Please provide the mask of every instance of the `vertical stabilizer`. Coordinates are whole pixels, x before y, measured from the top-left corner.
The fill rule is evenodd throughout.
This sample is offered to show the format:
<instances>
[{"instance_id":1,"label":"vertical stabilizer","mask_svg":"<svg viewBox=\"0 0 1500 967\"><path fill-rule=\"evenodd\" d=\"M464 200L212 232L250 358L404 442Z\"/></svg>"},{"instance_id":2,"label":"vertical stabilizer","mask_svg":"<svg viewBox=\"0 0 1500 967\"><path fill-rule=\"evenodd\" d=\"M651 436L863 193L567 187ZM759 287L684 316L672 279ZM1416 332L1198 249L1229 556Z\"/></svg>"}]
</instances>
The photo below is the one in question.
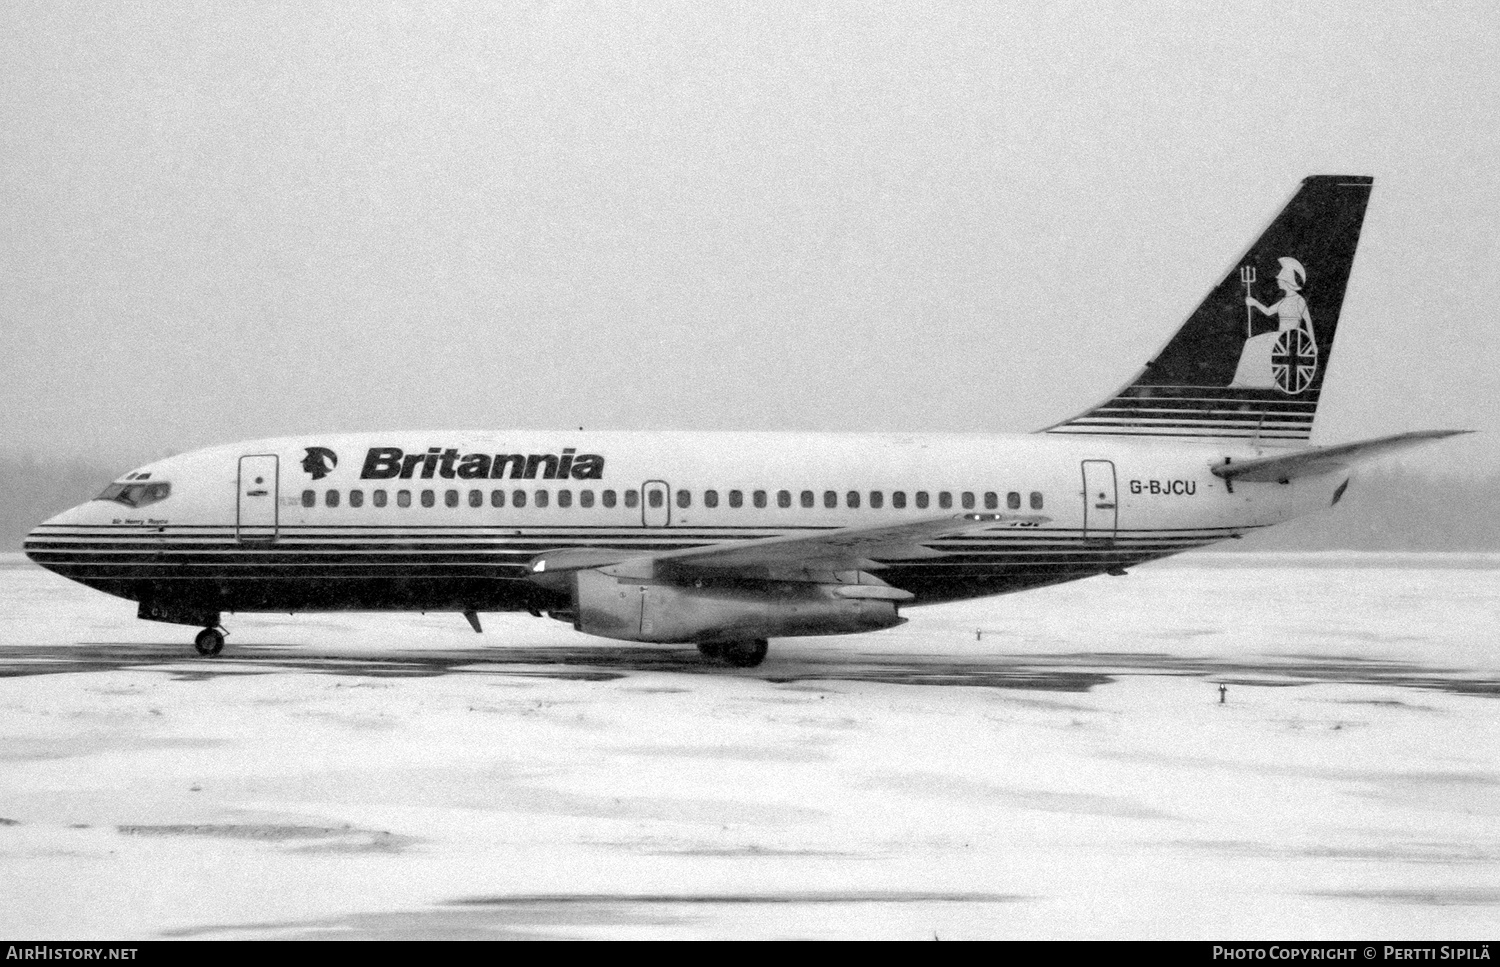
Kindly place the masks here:
<instances>
[{"instance_id":1,"label":"vertical stabilizer","mask_svg":"<svg viewBox=\"0 0 1500 967\"><path fill-rule=\"evenodd\" d=\"M1309 439L1373 180L1362 176L1310 176L1303 181L1299 191L1158 354L1127 386L1086 413L1044 430L1049 433L1248 440L1289 446Z\"/></svg>"}]
</instances>

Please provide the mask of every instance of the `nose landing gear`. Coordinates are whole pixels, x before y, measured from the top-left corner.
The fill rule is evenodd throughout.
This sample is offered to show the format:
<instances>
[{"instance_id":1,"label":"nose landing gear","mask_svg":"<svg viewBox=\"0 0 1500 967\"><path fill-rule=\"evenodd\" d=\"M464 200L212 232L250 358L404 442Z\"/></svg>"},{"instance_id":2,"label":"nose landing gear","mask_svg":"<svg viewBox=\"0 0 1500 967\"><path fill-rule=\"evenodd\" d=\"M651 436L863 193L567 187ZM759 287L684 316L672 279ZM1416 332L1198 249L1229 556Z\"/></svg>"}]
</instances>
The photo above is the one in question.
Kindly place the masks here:
<instances>
[{"instance_id":1,"label":"nose landing gear","mask_svg":"<svg viewBox=\"0 0 1500 967\"><path fill-rule=\"evenodd\" d=\"M218 655L223 649L226 634L220 626L221 612L190 604L180 604L170 601L165 602L143 597L138 608L138 618L181 625L198 626L204 629L195 637L195 648L199 655L207 657Z\"/></svg>"},{"instance_id":2,"label":"nose landing gear","mask_svg":"<svg viewBox=\"0 0 1500 967\"><path fill-rule=\"evenodd\" d=\"M200 655L207 657L217 656L222 650L225 642L225 634L220 629L213 627L203 629L196 637L194 644L197 651Z\"/></svg>"}]
</instances>

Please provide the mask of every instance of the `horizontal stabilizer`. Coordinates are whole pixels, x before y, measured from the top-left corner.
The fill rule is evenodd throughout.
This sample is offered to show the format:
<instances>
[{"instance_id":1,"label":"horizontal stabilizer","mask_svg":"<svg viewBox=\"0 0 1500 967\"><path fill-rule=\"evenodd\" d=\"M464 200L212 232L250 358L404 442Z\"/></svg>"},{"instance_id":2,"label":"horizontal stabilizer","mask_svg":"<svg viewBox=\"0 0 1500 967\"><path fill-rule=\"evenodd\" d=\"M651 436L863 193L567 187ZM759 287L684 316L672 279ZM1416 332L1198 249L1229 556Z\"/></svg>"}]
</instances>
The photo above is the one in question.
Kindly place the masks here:
<instances>
[{"instance_id":1,"label":"horizontal stabilizer","mask_svg":"<svg viewBox=\"0 0 1500 967\"><path fill-rule=\"evenodd\" d=\"M1215 475L1230 481L1263 482L1281 482L1300 477L1317 475L1344 469L1354 463L1443 438L1473 432L1465 430L1437 430L1412 432L1336 446L1312 448L1282 455L1252 459L1218 465L1211 468Z\"/></svg>"}]
</instances>

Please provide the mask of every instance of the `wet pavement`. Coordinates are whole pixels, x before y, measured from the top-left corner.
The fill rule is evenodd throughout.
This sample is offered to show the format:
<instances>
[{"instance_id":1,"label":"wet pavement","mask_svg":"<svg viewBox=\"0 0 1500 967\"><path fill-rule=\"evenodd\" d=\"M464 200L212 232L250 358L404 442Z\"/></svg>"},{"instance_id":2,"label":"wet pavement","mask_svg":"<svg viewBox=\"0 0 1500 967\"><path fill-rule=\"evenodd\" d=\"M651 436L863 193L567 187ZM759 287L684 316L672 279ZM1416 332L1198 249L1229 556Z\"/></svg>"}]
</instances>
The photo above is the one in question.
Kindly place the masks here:
<instances>
[{"instance_id":1,"label":"wet pavement","mask_svg":"<svg viewBox=\"0 0 1500 967\"><path fill-rule=\"evenodd\" d=\"M600 646L385 650L372 654L358 650L293 644L250 644L237 646L214 658L197 657L178 643L87 642L71 647L8 647L0 650L0 678L129 670L157 670L178 680L203 680L223 676L294 673L369 678L424 678L450 675L543 678L576 681L610 681L636 674L730 675L780 684L858 682L916 686L945 686L1083 692L1126 676L1157 675L1196 677L1223 685L1286 686L1336 683L1393 686L1500 698L1500 676L1406 661L1320 655L1282 656L1260 662L1154 653L1095 653L1081 652L951 657L932 655L913 657L854 652L774 657L756 670L732 670L705 660L693 648Z\"/></svg>"},{"instance_id":2,"label":"wet pavement","mask_svg":"<svg viewBox=\"0 0 1500 967\"><path fill-rule=\"evenodd\" d=\"M354 915L320 920L213 925L165 934L178 939L245 938L307 940L354 936L364 940L432 938L453 939L551 939L580 928L690 928L704 920L730 917L786 922L787 916L813 912L820 916L847 917L851 914L889 918L895 909L907 914L945 906L964 907L1015 904L1031 898L1018 895L955 892L790 890L782 893L531 895L459 898L433 908Z\"/></svg>"}]
</instances>

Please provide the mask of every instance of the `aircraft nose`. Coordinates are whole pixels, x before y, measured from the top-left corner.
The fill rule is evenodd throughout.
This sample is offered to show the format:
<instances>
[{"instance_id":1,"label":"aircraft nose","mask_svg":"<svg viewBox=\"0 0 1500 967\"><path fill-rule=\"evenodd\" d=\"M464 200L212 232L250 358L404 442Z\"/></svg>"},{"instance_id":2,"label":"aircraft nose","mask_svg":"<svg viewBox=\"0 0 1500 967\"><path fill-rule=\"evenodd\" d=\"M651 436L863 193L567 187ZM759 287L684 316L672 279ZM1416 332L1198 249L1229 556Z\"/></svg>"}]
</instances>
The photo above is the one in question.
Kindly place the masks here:
<instances>
[{"instance_id":1,"label":"aircraft nose","mask_svg":"<svg viewBox=\"0 0 1500 967\"><path fill-rule=\"evenodd\" d=\"M26 536L23 543L23 550L27 557L35 563L50 570L54 570L55 552L58 547L58 540L64 530L82 522L81 517L85 505L78 505L62 512L37 525Z\"/></svg>"}]
</instances>

